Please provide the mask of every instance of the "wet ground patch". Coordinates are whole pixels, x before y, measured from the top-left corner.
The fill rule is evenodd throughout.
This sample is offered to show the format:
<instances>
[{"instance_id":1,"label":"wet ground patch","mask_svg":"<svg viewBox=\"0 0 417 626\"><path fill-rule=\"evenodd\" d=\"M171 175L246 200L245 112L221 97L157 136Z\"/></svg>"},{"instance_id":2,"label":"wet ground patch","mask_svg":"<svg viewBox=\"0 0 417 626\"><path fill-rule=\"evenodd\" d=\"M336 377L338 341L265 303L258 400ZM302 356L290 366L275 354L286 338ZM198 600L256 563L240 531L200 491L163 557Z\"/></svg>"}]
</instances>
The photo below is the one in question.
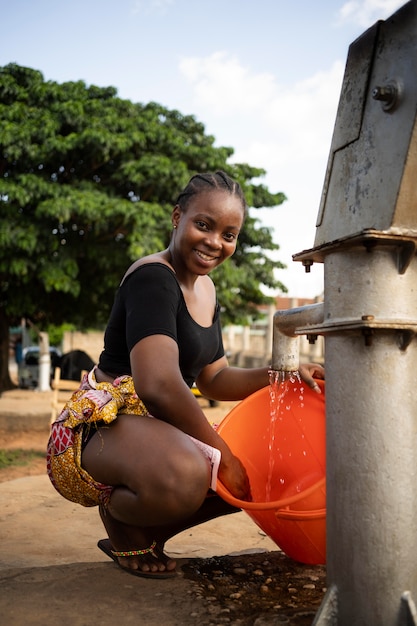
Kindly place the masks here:
<instances>
[{"instance_id":1,"label":"wet ground patch","mask_svg":"<svg viewBox=\"0 0 417 626\"><path fill-rule=\"evenodd\" d=\"M193 582L190 593L204 605L204 618L199 611L200 626L208 626L222 624L232 624L245 626L284 625L311 626L325 593L326 579L326 571L324 566L305 565L295 562L279 551L272 552L215 557L207 559L194 559L182 567L185 577Z\"/></svg>"}]
</instances>

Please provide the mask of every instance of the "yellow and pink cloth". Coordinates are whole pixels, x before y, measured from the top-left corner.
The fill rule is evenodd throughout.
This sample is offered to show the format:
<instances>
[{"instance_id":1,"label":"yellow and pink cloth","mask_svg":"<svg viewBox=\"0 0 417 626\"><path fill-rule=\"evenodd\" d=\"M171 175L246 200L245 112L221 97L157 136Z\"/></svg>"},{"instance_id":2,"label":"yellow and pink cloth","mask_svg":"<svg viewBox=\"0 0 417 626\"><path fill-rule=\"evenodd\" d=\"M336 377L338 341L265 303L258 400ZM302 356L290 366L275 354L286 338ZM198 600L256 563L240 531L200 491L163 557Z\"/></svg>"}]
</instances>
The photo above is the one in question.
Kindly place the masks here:
<instances>
[{"instance_id":1,"label":"yellow and pink cloth","mask_svg":"<svg viewBox=\"0 0 417 626\"><path fill-rule=\"evenodd\" d=\"M81 461L83 447L98 428L109 424L122 414L144 415L148 417L149 413L135 391L132 376L123 375L110 382L96 382L95 368L83 377L78 390L73 393L55 422L51 426L51 431L47 451L47 473L54 487L64 498L87 507L99 505L107 506L113 487L94 480L82 466ZM194 438L190 437L208 460L211 468L211 489L216 490L217 474L221 456L220 451Z\"/></svg>"}]
</instances>

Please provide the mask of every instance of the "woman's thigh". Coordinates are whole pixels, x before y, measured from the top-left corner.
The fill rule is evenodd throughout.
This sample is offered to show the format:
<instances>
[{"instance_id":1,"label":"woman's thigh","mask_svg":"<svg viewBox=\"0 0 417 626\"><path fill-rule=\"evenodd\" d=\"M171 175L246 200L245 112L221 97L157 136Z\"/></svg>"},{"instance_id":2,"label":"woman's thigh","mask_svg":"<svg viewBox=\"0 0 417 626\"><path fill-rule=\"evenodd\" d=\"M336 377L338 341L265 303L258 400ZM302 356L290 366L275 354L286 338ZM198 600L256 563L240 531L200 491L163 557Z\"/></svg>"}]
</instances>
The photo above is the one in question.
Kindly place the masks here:
<instances>
[{"instance_id":1,"label":"woman's thigh","mask_svg":"<svg viewBox=\"0 0 417 626\"><path fill-rule=\"evenodd\" d=\"M171 425L152 417L132 415L121 415L108 426L100 428L87 444L82 455L82 466L97 481L110 485L123 485L135 493L143 490L176 488L184 482L193 482L193 478L201 483L201 478L207 474L207 484L210 480L208 463L191 439L184 433Z\"/></svg>"}]
</instances>

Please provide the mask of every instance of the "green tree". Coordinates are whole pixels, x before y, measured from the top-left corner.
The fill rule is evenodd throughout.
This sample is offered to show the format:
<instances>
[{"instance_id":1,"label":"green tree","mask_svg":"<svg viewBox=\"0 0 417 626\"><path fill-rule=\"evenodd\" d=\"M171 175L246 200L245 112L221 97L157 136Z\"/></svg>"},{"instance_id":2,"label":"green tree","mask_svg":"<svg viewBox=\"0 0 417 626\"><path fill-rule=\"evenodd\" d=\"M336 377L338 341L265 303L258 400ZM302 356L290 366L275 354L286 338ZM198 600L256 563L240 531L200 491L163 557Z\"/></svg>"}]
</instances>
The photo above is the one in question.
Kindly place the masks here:
<instances>
[{"instance_id":1,"label":"green tree","mask_svg":"<svg viewBox=\"0 0 417 626\"><path fill-rule=\"evenodd\" d=\"M103 327L107 319L117 284L129 263L138 256L153 252L167 245L170 231L170 214L177 194L195 172L223 169L242 184L251 208L280 205L286 199L282 193L272 194L265 186L252 182L265 174L264 170L247 165L229 163L233 148L214 146L214 137L205 134L204 126L193 117L154 103L140 104L118 98L114 87L87 86L81 81L60 84L45 80L39 71L11 64L0 69L0 391L11 387L7 363L8 328L25 316L43 330L49 324L71 323L81 328ZM287 291L274 277L273 268L284 266L269 259L267 252L278 249L268 229L259 226L259 219L248 217L233 260L218 270L215 277L226 322L242 320L260 303L267 301L262 286Z\"/></svg>"}]
</instances>

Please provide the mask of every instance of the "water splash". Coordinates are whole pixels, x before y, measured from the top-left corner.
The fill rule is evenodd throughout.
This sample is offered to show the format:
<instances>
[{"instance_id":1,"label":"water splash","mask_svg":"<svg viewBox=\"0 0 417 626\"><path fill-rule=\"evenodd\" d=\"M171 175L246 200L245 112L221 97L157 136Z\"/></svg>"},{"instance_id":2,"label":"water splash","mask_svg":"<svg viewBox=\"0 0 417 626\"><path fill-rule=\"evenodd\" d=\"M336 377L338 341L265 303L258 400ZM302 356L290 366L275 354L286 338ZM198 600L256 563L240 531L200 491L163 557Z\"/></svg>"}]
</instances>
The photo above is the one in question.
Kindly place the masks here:
<instances>
[{"instance_id":1,"label":"water splash","mask_svg":"<svg viewBox=\"0 0 417 626\"><path fill-rule=\"evenodd\" d=\"M266 501L271 501L271 492L274 480L274 468L276 459L282 461L283 455L279 445L280 440L285 442L285 434L280 427L283 423L285 412L291 411L292 401L292 396L298 392L298 399L301 403L300 406L304 406L304 389L302 380L299 371L290 372L269 370L270 396L270 433L268 446L269 460L268 473L266 487ZM285 480L282 476L278 478L281 485L285 485Z\"/></svg>"}]
</instances>

